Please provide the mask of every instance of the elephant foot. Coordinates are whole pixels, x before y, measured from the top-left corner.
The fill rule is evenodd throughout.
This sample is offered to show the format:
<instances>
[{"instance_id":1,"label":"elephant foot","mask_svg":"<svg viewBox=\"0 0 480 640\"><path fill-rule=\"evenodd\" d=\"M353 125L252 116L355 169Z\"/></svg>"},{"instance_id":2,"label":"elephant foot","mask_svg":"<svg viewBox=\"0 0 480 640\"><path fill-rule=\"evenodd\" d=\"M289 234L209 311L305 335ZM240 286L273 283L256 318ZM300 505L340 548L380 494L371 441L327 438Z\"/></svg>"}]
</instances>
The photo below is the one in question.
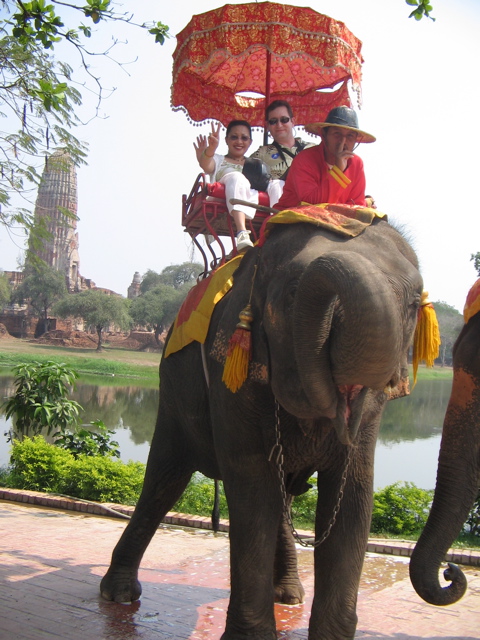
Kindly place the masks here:
<instances>
[{"instance_id":1,"label":"elephant foot","mask_svg":"<svg viewBox=\"0 0 480 640\"><path fill-rule=\"evenodd\" d=\"M287 582L281 582L275 585L275 602L283 604L292 605L300 604L304 602L305 591L299 579Z\"/></svg>"},{"instance_id":2,"label":"elephant foot","mask_svg":"<svg viewBox=\"0 0 480 640\"><path fill-rule=\"evenodd\" d=\"M140 598L142 591L141 585L137 578L137 573L126 570L113 569L111 567L101 581L100 588L100 592L102 597L107 600L119 603L128 603L136 601Z\"/></svg>"},{"instance_id":3,"label":"elephant foot","mask_svg":"<svg viewBox=\"0 0 480 640\"><path fill-rule=\"evenodd\" d=\"M220 639L221 640L277 640L277 634L275 630L271 632L261 633L260 632L242 633L238 631L231 631L225 630Z\"/></svg>"}]
</instances>

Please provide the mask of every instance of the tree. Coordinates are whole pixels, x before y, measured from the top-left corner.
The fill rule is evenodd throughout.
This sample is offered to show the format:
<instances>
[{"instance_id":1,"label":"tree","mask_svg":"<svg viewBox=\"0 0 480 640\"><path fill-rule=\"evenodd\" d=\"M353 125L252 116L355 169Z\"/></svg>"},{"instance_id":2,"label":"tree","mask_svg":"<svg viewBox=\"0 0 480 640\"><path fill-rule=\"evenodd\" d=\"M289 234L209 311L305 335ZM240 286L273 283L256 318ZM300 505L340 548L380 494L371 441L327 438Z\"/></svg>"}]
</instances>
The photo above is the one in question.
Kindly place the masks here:
<instances>
[{"instance_id":1,"label":"tree","mask_svg":"<svg viewBox=\"0 0 480 640\"><path fill-rule=\"evenodd\" d=\"M68 399L79 373L63 364L48 361L44 363L36 362L14 366L15 381L15 393L4 403L3 408L7 419L14 417L14 431L11 438L26 435L38 435L43 429L47 429L48 435L54 429L61 429L67 426L74 427L77 423L82 407L75 401Z\"/></svg>"},{"instance_id":2,"label":"tree","mask_svg":"<svg viewBox=\"0 0 480 640\"><path fill-rule=\"evenodd\" d=\"M474 262L474 267L476 271L478 276L480 277L480 252L475 253L477 254L471 254L471 256L470 260Z\"/></svg>"},{"instance_id":3,"label":"tree","mask_svg":"<svg viewBox=\"0 0 480 640\"><path fill-rule=\"evenodd\" d=\"M44 263L37 263L33 266L27 267L24 279L17 289L12 293L11 298L12 302L23 304L29 302L34 312L35 316L42 320L41 329L41 333L48 331L49 325L48 317L49 311L55 303L67 295L67 289L64 274L51 267Z\"/></svg>"},{"instance_id":4,"label":"tree","mask_svg":"<svg viewBox=\"0 0 480 640\"><path fill-rule=\"evenodd\" d=\"M98 352L102 351L102 333L112 325L126 330L130 327L131 321L127 308L127 301L119 296L115 295L110 295L99 290L88 290L83 292L69 295L58 303L54 308L54 313L60 317L64 318L69 317L81 318L87 326L94 327L98 337L97 350Z\"/></svg>"},{"instance_id":5,"label":"tree","mask_svg":"<svg viewBox=\"0 0 480 640\"><path fill-rule=\"evenodd\" d=\"M188 291L196 282L198 274L202 272L203 266L197 263L185 262L179 265L171 265L164 268L160 274L152 270L146 272L140 286L141 295L131 302L130 313L135 323L144 326L155 332L155 340L159 345L159 336L173 321Z\"/></svg>"},{"instance_id":6,"label":"tree","mask_svg":"<svg viewBox=\"0 0 480 640\"><path fill-rule=\"evenodd\" d=\"M6 275L0 270L0 312L5 305L9 302L11 294L9 281Z\"/></svg>"},{"instance_id":7,"label":"tree","mask_svg":"<svg viewBox=\"0 0 480 640\"><path fill-rule=\"evenodd\" d=\"M178 290L183 290L188 291L195 283L199 273L203 272L203 266L198 263L185 262L180 265L171 265L164 268L160 274L152 270L148 270L143 277L140 287L141 294L143 294L159 285L166 285Z\"/></svg>"},{"instance_id":8,"label":"tree","mask_svg":"<svg viewBox=\"0 0 480 640\"><path fill-rule=\"evenodd\" d=\"M91 73L89 62L95 56L104 56L116 63L110 51L119 42L115 39L106 51L87 48L86 43L92 36L91 24L123 22L147 31L162 45L168 34L168 27L159 22L135 24L133 14L118 12L119 3L109 0L87 0L83 3L37 0L26 2L19 0L1 0L4 12L0 21L0 114L2 121L0 132L0 223L13 230L17 227L31 233L30 244L35 244L37 236L46 237L45 227L34 228L30 197L35 192L41 176L43 158L48 156L50 145L65 148L76 165L86 162L86 147L71 132L80 121L79 112L82 102L82 95L76 87L81 86L97 96L96 117L105 92L100 79ZM64 61L72 52L78 55L80 71L73 72L72 67ZM67 21L57 13L57 9L67 16ZM18 206L17 202L26 201L27 206ZM53 57L52 52L59 53L60 58Z\"/></svg>"},{"instance_id":9,"label":"tree","mask_svg":"<svg viewBox=\"0 0 480 640\"><path fill-rule=\"evenodd\" d=\"M434 306L439 325L441 341L439 359L442 367L452 362L452 348L463 325L463 316L452 306L445 302L437 301Z\"/></svg>"},{"instance_id":10,"label":"tree","mask_svg":"<svg viewBox=\"0 0 480 640\"><path fill-rule=\"evenodd\" d=\"M185 296L185 293L165 284L160 284L132 301L130 308L130 314L135 323L154 331L156 343L159 344L159 336L174 320L177 312Z\"/></svg>"}]
</instances>

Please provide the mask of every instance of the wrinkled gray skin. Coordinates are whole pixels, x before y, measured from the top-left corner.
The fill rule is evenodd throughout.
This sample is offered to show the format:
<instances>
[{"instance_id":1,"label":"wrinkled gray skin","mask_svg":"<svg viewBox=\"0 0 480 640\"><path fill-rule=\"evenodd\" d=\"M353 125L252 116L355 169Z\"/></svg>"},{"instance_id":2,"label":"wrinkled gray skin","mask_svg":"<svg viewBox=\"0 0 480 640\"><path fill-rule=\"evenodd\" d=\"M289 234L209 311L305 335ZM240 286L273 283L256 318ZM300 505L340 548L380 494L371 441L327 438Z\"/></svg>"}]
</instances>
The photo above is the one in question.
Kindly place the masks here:
<instances>
[{"instance_id":1,"label":"wrinkled gray skin","mask_svg":"<svg viewBox=\"0 0 480 640\"><path fill-rule=\"evenodd\" d=\"M443 576L451 583L442 587L437 574L449 548L460 532L476 499L480 485L480 313L476 313L463 328L454 346L453 353L454 376L451 393L444 422L434 498L430 513L424 530L415 547L410 563L410 573L412 584L419 595L428 602L435 605L447 605L458 601L463 595L467 586L465 576L457 566L450 563Z\"/></svg>"},{"instance_id":2,"label":"wrinkled gray skin","mask_svg":"<svg viewBox=\"0 0 480 640\"><path fill-rule=\"evenodd\" d=\"M412 340L422 287L415 254L401 236L385 221L376 221L356 238L346 239L308 224L277 225L262 249L249 249L235 275L234 287L214 311L206 345L210 386L207 390L199 345L195 343L161 361L160 409L148 462L144 487L134 514L113 553L112 564L100 587L103 597L120 602L138 599L142 590L136 575L144 551L163 517L181 495L194 471L223 480L230 513L231 594L223 640L275 640L274 599L294 603L303 600L303 589L298 579L292 535L284 525L282 500L277 467L267 459L274 443L274 401L278 400L287 489L293 494L303 490L306 479L317 470L319 494L316 519L317 536L324 532L333 515L349 449L352 456L341 507L328 539L315 551L315 593L309 629L309 640L352 640L357 623L356 600L371 519L374 451L381 414L387 399L386 386L397 384L406 373L406 353ZM222 381L223 363L227 342L234 331L240 310L248 303L255 262L259 263L253 291L253 355L249 378L237 393L230 392Z\"/></svg>"}]
</instances>

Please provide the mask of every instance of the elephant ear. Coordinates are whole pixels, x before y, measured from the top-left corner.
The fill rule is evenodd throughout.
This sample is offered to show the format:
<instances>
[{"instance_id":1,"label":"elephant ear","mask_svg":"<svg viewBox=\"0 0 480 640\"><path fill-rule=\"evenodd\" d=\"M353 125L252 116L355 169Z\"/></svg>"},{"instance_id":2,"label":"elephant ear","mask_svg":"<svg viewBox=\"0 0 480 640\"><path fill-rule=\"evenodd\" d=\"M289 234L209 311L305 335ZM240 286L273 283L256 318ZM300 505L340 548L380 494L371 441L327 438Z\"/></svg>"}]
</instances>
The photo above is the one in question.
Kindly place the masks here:
<instances>
[{"instance_id":1,"label":"elephant ear","mask_svg":"<svg viewBox=\"0 0 480 640\"><path fill-rule=\"evenodd\" d=\"M222 300L218 303L213 315L209 330L207 342L209 346L208 350L209 356L224 366L226 361L230 341L236 330L240 315L250 301L252 284L255 272L255 260L246 260L251 256L247 255L242 261L241 265L235 273L233 287ZM255 291L251 303L253 318L251 324L251 338L252 342L251 357L248 368L248 378L263 383L268 383L268 364L269 360L266 336L263 326L262 307L258 303L258 291Z\"/></svg>"}]
</instances>

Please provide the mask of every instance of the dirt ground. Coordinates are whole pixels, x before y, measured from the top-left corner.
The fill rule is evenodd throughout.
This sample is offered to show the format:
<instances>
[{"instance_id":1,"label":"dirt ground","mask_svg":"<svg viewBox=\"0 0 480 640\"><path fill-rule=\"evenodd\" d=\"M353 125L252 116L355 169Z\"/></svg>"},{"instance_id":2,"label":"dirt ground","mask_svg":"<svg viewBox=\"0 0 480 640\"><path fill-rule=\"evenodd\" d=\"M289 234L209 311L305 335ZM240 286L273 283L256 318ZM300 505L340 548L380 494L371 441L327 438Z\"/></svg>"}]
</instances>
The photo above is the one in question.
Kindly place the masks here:
<instances>
[{"instance_id":1,"label":"dirt ground","mask_svg":"<svg viewBox=\"0 0 480 640\"><path fill-rule=\"evenodd\" d=\"M103 344L112 348L119 349L160 352L163 348L165 335L160 336L159 344L157 344L153 333L145 331L131 331L128 335L121 333L105 333L102 339ZM38 338L25 340L28 342L35 344L70 347L85 349L92 348L96 348L98 343L98 337L96 333L90 333L78 330L65 330L58 329L47 332ZM0 341L15 341L20 342L20 339L10 335L5 325L0 322Z\"/></svg>"}]
</instances>

